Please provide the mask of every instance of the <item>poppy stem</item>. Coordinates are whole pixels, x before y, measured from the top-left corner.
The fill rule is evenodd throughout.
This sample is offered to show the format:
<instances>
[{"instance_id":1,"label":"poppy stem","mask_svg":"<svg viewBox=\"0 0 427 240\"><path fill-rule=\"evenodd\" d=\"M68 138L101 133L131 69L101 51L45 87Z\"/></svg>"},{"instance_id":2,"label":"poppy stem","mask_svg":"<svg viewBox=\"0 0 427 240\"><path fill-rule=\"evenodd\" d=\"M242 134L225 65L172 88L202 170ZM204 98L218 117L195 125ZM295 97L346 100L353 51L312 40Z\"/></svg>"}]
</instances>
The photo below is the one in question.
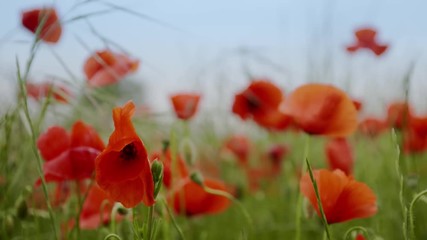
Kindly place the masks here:
<instances>
[{"instance_id":1,"label":"poppy stem","mask_svg":"<svg viewBox=\"0 0 427 240\"><path fill-rule=\"evenodd\" d=\"M108 234L104 239L104 240L115 239L113 238L120 240L121 240L120 236L119 236L116 234Z\"/></svg>"},{"instance_id":2,"label":"poppy stem","mask_svg":"<svg viewBox=\"0 0 427 240\"><path fill-rule=\"evenodd\" d=\"M298 193L296 210L296 220L295 218L296 224L295 222L296 230L295 240L300 240L301 238L301 221L302 207L302 203L303 199L302 194L299 190ZM304 150L304 154L303 159L308 159L309 150L310 142L310 135L305 135L306 139ZM303 164L301 171L301 175L305 173L306 171L306 165L304 161ZM296 173L297 171L299 169L296 169Z\"/></svg>"},{"instance_id":3,"label":"poppy stem","mask_svg":"<svg viewBox=\"0 0 427 240\"><path fill-rule=\"evenodd\" d=\"M253 226L253 221L249 213L241 202L238 200L231 194L225 191L215 189L207 187L206 185L203 185L203 190L204 188L205 192L215 195L224 197L228 199L237 205L241 212L245 218L246 219L251 231L253 230L254 224Z\"/></svg>"},{"instance_id":4,"label":"poppy stem","mask_svg":"<svg viewBox=\"0 0 427 240\"><path fill-rule=\"evenodd\" d=\"M152 238L153 232L152 234L153 226L153 220L154 206L150 206L148 210L148 217L147 230L146 234L147 236L147 240L151 240Z\"/></svg>"},{"instance_id":5,"label":"poppy stem","mask_svg":"<svg viewBox=\"0 0 427 240\"><path fill-rule=\"evenodd\" d=\"M392 129L392 139L396 147L396 158L395 162L396 172L398 177L399 183L399 198L401 207L403 222L403 235L404 239L408 239L407 232L407 217L406 217L408 210L406 206L405 207L404 188L404 177L402 173L401 167L401 163L404 159L402 158L401 149L401 139L398 138L402 136L398 136L395 129Z\"/></svg>"},{"instance_id":6,"label":"poppy stem","mask_svg":"<svg viewBox=\"0 0 427 240\"><path fill-rule=\"evenodd\" d=\"M21 75L20 66L17 58L16 60L17 72L17 76L21 93L25 117L29 126L33 152L36 158L37 171L42 183L42 187L52 226L54 234L54 239L59 239L58 231L56 225L55 217L53 211L49 198L46 182L43 171L42 166L42 160L39 154L36 143L36 132L35 127L31 118L29 111L26 84L29 72L30 72L31 66L34 59L37 51L36 51L40 41L39 35L43 26L47 19L46 15L42 20L37 28L36 32L36 36L31 48L30 52L30 56L27 62L25 70L24 75Z\"/></svg>"},{"instance_id":7,"label":"poppy stem","mask_svg":"<svg viewBox=\"0 0 427 240\"><path fill-rule=\"evenodd\" d=\"M322 204L318 188L317 183L313 175L312 169L309 161L307 157L306 160L306 162L310 177L315 193L318 205L319 210L321 214L322 221L324 225L326 235L328 240L332 240L331 235L329 230L329 226L327 220Z\"/></svg>"},{"instance_id":8,"label":"poppy stem","mask_svg":"<svg viewBox=\"0 0 427 240\"><path fill-rule=\"evenodd\" d=\"M78 181L75 181L75 188L77 199L78 206L78 210L75 219L76 217L76 239L80 239L80 209L82 209L82 199L80 191L80 186Z\"/></svg>"},{"instance_id":9,"label":"poppy stem","mask_svg":"<svg viewBox=\"0 0 427 240\"><path fill-rule=\"evenodd\" d=\"M181 239L181 240L185 240L185 237L182 231L182 230L177 223L175 218L167 203L165 199L163 199L163 203L167 211L169 216L170 216L172 223L176 229Z\"/></svg>"},{"instance_id":10,"label":"poppy stem","mask_svg":"<svg viewBox=\"0 0 427 240\"><path fill-rule=\"evenodd\" d=\"M406 224L405 228L409 230L406 231L409 231L409 237L406 238L409 239L416 239L414 230L415 226L414 225L413 208L415 204L422 196L427 194L427 189L424 190L420 192L414 197L409 206L409 208L407 212L407 217Z\"/></svg>"}]
</instances>

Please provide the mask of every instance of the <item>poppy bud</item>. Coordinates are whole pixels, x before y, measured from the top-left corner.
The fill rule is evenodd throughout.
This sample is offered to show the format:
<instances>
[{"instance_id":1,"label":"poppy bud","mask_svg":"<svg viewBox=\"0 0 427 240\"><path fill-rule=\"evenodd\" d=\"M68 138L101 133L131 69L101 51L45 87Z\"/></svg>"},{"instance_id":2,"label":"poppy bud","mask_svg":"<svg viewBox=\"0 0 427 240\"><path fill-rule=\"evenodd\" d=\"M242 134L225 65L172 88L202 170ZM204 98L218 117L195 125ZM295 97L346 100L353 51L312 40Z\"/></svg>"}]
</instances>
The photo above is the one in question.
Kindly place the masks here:
<instances>
[{"instance_id":1,"label":"poppy bud","mask_svg":"<svg viewBox=\"0 0 427 240\"><path fill-rule=\"evenodd\" d=\"M162 185L163 179L163 165L159 160L158 162L157 160L153 162L151 166L151 170L153 178L154 186L154 197L156 197L160 190Z\"/></svg>"},{"instance_id":2,"label":"poppy bud","mask_svg":"<svg viewBox=\"0 0 427 240\"><path fill-rule=\"evenodd\" d=\"M162 152L164 152L164 153L168 150L170 145L170 141L168 140L163 140L162 143Z\"/></svg>"},{"instance_id":3,"label":"poppy bud","mask_svg":"<svg viewBox=\"0 0 427 240\"><path fill-rule=\"evenodd\" d=\"M190 179L195 183L202 187L204 187L204 180L202 174L199 172L194 172L190 175Z\"/></svg>"},{"instance_id":4,"label":"poppy bud","mask_svg":"<svg viewBox=\"0 0 427 240\"><path fill-rule=\"evenodd\" d=\"M123 216L127 215L129 211L127 210L129 209L127 209L122 206L121 206L117 208L117 213L118 213Z\"/></svg>"}]
</instances>

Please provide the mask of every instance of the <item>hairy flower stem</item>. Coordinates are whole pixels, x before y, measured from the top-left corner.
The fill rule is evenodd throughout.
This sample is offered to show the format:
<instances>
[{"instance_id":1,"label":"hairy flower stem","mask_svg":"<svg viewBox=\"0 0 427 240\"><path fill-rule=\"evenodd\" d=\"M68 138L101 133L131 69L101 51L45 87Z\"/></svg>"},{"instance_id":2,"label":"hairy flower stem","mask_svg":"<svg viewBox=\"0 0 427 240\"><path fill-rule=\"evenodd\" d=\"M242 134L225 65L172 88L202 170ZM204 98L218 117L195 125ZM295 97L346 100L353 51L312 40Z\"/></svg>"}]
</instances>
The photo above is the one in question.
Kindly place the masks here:
<instances>
[{"instance_id":1,"label":"hairy flower stem","mask_svg":"<svg viewBox=\"0 0 427 240\"><path fill-rule=\"evenodd\" d=\"M326 235L328 240L332 240L331 235L329 230L329 226L324 211L321 200L320 195L318 188L317 183L313 175L312 169L309 161L307 157L306 160L306 162L310 177L312 183L314 188L317 201L319 210L321 214L322 221L324 225Z\"/></svg>"},{"instance_id":2,"label":"hairy flower stem","mask_svg":"<svg viewBox=\"0 0 427 240\"><path fill-rule=\"evenodd\" d=\"M420 192L416 195L415 196L411 202L407 211L407 216L406 225L405 227L409 233L409 236L407 236L407 239L416 239L414 230L415 230L414 220L413 213L413 209L415 204L422 196L427 194L427 189Z\"/></svg>"}]
</instances>

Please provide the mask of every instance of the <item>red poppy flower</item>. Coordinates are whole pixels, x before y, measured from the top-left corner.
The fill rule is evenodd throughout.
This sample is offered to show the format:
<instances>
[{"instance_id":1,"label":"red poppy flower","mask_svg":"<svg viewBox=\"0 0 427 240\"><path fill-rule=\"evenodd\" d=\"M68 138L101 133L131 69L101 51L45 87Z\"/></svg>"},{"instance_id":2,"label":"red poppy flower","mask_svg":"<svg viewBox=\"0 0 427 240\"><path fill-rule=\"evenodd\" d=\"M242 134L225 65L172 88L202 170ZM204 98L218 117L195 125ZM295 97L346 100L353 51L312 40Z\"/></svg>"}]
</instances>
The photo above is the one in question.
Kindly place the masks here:
<instances>
[{"instance_id":1,"label":"red poppy flower","mask_svg":"<svg viewBox=\"0 0 427 240\"><path fill-rule=\"evenodd\" d=\"M111 213L114 203L115 202L108 198L108 194L101 189L96 183L90 189L83 205L79 220L81 229L94 229L98 228L101 224L105 224L110 221Z\"/></svg>"},{"instance_id":2,"label":"red poppy flower","mask_svg":"<svg viewBox=\"0 0 427 240\"><path fill-rule=\"evenodd\" d=\"M265 168L246 168L245 171L248 183L249 190L252 192L254 192L258 191L263 181L270 177L270 171L269 171Z\"/></svg>"},{"instance_id":3,"label":"red poppy flower","mask_svg":"<svg viewBox=\"0 0 427 240\"><path fill-rule=\"evenodd\" d=\"M285 98L281 90L274 84L267 80L256 80L251 82L249 86L244 90L236 95L234 101L232 108L233 113L237 114L241 119L245 120L251 118L259 125L274 130L284 130L290 123L290 118L278 110L279 106Z\"/></svg>"},{"instance_id":4,"label":"red poppy flower","mask_svg":"<svg viewBox=\"0 0 427 240\"><path fill-rule=\"evenodd\" d=\"M379 56L381 55L387 50L388 46L386 45L378 44L376 40L376 34L377 34L376 30L375 30L371 28L363 28L356 31L355 30L356 43L353 44L347 47L347 51L351 53L352 53L360 49L368 49L372 51L375 55Z\"/></svg>"},{"instance_id":5,"label":"red poppy flower","mask_svg":"<svg viewBox=\"0 0 427 240\"><path fill-rule=\"evenodd\" d=\"M404 126L407 125L412 115L412 109L407 103L401 102L397 102L389 105L387 112L387 121L391 127L394 127L398 129L402 129L406 127Z\"/></svg>"},{"instance_id":6,"label":"red poppy flower","mask_svg":"<svg viewBox=\"0 0 427 240\"><path fill-rule=\"evenodd\" d=\"M311 84L306 84L294 90L282 106L283 113L290 115L297 126L308 134L329 136L332 137L344 137L353 133L357 127L357 112L351 99L341 90L331 85L316 83L309 83Z\"/></svg>"},{"instance_id":7,"label":"red poppy flower","mask_svg":"<svg viewBox=\"0 0 427 240\"><path fill-rule=\"evenodd\" d=\"M317 183L322 204L326 217L328 223L330 224L347 221L353 219L371 217L377 213L376 197L372 190L365 184L357 181L347 176L340 170L329 171L329 170L322 169L313 171L314 177ZM308 173L303 175L300 181L300 189L303 194L310 202L315 209L319 217L321 216L318 206L313 186Z\"/></svg>"},{"instance_id":8,"label":"red poppy flower","mask_svg":"<svg viewBox=\"0 0 427 240\"><path fill-rule=\"evenodd\" d=\"M53 8L43 8L39 9L35 9L22 12L22 25L27 29L33 33L35 33L39 25L44 22L39 35L40 39L46 42L53 43L58 42L61 36L62 30L56 10Z\"/></svg>"},{"instance_id":9,"label":"red poppy flower","mask_svg":"<svg viewBox=\"0 0 427 240\"><path fill-rule=\"evenodd\" d=\"M289 152L289 148L287 145L281 144L278 144L271 146L267 153L267 159L268 159L270 163L271 175L276 176L280 175L284 158Z\"/></svg>"},{"instance_id":10,"label":"red poppy flower","mask_svg":"<svg viewBox=\"0 0 427 240\"><path fill-rule=\"evenodd\" d=\"M185 178L171 193L168 199L169 202L173 207L176 213L182 213L187 216L191 216L209 214L215 214L220 213L226 210L230 205L230 200L224 197L208 193L199 185L191 180L190 178ZM222 181L206 178L203 183L206 186L210 188L223 191L228 191L226 186Z\"/></svg>"},{"instance_id":11,"label":"red poppy flower","mask_svg":"<svg viewBox=\"0 0 427 240\"><path fill-rule=\"evenodd\" d=\"M104 150L96 159L95 165L96 173L96 180L98 184L109 196L112 200L120 202L127 208L132 208L142 201L146 206L150 206L154 204L154 185L146 148L141 140L136 133L131 120L135 110L135 106L133 102L129 101L122 107L113 108L113 117L115 129L111 135L107 146Z\"/></svg>"},{"instance_id":12,"label":"red poppy flower","mask_svg":"<svg viewBox=\"0 0 427 240\"><path fill-rule=\"evenodd\" d=\"M172 168L172 162L171 153L169 149L167 149L165 153L153 153L150 158L151 163L152 162L157 159L159 159L163 164L163 182L166 187L169 188L172 186L175 181L173 181L172 176L173 175ZM186 163L185 162L181 155L177 154L176 158L177 162L177 172L178 176L176 176L176 179L181 179L189 176L189 174Z\"/></svg>"},{"instance_id":13,"label":"red poppy flower","mask_svg":"<svg viewBox=\"0 0 427 240\"><path fill-rule=\"evenodd\" d=\"M61 181L63 182L59 182L55 183L55 188L51 189L48 189L49 192L48 192L50 203L52 207L59 207L66 203L69 198L71 195L71 187L68 181ZM47 210L47 207L44 194L42 189L40 188L35 188L32 192L30 196L27 200L27 206L29 206L33 207L37 209L42 209Z\"/></svg>"},{"instance_id":14,"label":"red poppy flower","mask_svg":"<svg viewBox=\"0 0 427 240\"><path fill-rule=\"evenodd\" d=\"M67 180L81 180L91 177L95 167L94 163L97 156L104 148L104 145L101 139L94 129L81 121L77 121L72 128L71 135L68 134L65 129L59 126L52 126L44 133L39 136L37 143L38 148L45 161L43 168L44 175L47 182L56 181L54 182L59 182ZM40 178L35 185L41 184Z\"/></svg>"},{"instance_id":15,"label":"red poppy flower","mask_svg":"<svg viewBox=\"0 0 427 240\"><path fill-rule=\"evenodd\" d=\"M54 86L53 84L49 83L31 83L27 82L26 84L27 94L29 96L35 99L35 100L39 100L43 98L48 96L49 92L52 91L52 97L58 101L63 103L67 103L67 97L70 97L71 95L69 91L66 87L62 86Z\"/></svg>"},{"instance_id":16,"label":"red poppy flower","mask_svg":"<svg viewBox=\"0 0 427 240\"><path fill-rule=\"evenodd\" d=\"M365 119L359 123L359 130L364 134L371 137L376 137L387 129L387 123L384 121L379 119L373 118L367 118Z\"/></svg>"},{"instance_id":17,"label":"red poppy flower","mask_svg":"<svg viewBox=\"0 0 427 240\"><path fill-rule=\"evenodd\" d=\"M249 153L251 145L250 141L246 136L242 135L233 135L225 141L225 145L224 143L225 148L236 156L238 160L241 165L245 166L248 164L249 158Z\"/></svg>"},{"instance_id":18,"label":"red poppy flower","mask_svg":"<svg viewBox=\"0 0 427 240\"><path fill-rule=\"evenodd\" d=\"M192 93L179 93L181 94L176 94L171 96L171 99L175 113L178 118L183 120L187 120L193 117L194 116L198 109L199 102L201 97L200 94Z\"/></svg>"},{"instance_id":19,"label":"red poppy flower","mask_svg":"<svg viewBox=\"0 0 427 240\"><path fill-rule=\"evenodd\" d=\"M402 120L407 122L406 126L403 130L403 145L404 153L410 154L411 153L419 153L424 152L427 148L427 117L421 117L410 114L406 114L408 115L406 120Z\"/></svg>"},{"instance_id":20,"label":"red poppy flower","mask_svg":"<svg viewBox=\"0 0 427 240\"><path fill-rule=\"evenodd\" d=\"M58 182L56 185L53 199L52 200L52 206L57 207L57 206L61 206L63 204L67 201L71 194L71 189L70 185L68 181L64 181L62 182Z\"/></svg>"},{"instance_id":21,"label":"red poppy flower","mask_svg":"<svg viewBox=\"0 0 427 240\"><path fill-rule=\"evenodd\" d=\"M127 56L123 54L113 52L107 49L107 50L98 51L91 56L87 59L84 65L84 71L89 85L95 87L99 87L114 84L120 81L127 75L134 72L138 69L139 65L139 61L131 59Z\"/></svg>"},{"instance_id":22,"label":"red poppy flower","mask_svg":"<svg viewBox=\"0 0 427 240\"><path fill-rule=\"evenodd\" d=\"M343 171L347 175L351 175L353 170L354 163L353 152L350 144L347 139L343 138L336 138L328 141L325 146L325 150L328 162L329 168L332 170L339 169Z\"/></svg>"}]
</instances>

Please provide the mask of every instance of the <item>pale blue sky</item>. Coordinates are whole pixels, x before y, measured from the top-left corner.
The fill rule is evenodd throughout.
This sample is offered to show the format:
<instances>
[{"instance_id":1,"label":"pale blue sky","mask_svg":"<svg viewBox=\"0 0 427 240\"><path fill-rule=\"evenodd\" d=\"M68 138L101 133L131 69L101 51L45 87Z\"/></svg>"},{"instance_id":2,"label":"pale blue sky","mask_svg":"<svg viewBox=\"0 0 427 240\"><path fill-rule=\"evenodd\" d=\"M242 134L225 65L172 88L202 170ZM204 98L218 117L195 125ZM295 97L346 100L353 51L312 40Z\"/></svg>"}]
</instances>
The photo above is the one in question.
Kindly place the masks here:
<instances>
[{"instance_id":1,"label":"pale blue sky","mask_svg":"<svg viewBox=\"0 0 427 240\"><path fill-rule=\"evenodd\" d=\"M116 42L142 61L140 69L134 78L144 83L149 90L149 102L166 108L169 100L164 96L174 91L202 89L207 99L219 98L211 89L221 87L227 99L231 99L233 92L242 88L246 81L242 73L242 65L247 65L252 74L270 77L287 91L307 80L307 75L323 70L325 62L331 62L333 70L318 81L335 83L345 87L349 78L352 82L350 92L354 97L371 99L367 111L374 112L381 108L384 101L390 101L401 96L401 80L410 62L416 59L417 65L413 82L412 100L418 102L420 112L427 112L427 102L424 97L427 86L427 13L427 0L334 0L218 0L212 1L190 0L127 0L123 1L111 1L122 6L147 15L173 26L168 27L119 11L104 15L90 17L89 22L104 36ZM101 0L80 6L70 12L71 7L79 1L1 0L0 19L0 78L4 90L9 85L14 74L14 59L17 55L22 62L27 58L31 35L19 25L21 10L47 5L55 5L62 19L108 8ZM104 44L91 33L85 20L64 25L64 33L59 44L55 46L42 46L32 72L33 79L42 80L47 75L57 75L65 78L69 77L53 55L52 50L67 61L67 65L77 77L83 79L82 64L91 51L104 48ZM343 50L345 45L352 42L354 28L366 25L378 28L380 42L390 43L390 51L379 59L366 52L351 57ZM250 48L279 66L281 70L251 57L244 60L234 50L242 47ZM88 46L89 50L79 42L78 37Z\"/></svg>"}]
</instances>

